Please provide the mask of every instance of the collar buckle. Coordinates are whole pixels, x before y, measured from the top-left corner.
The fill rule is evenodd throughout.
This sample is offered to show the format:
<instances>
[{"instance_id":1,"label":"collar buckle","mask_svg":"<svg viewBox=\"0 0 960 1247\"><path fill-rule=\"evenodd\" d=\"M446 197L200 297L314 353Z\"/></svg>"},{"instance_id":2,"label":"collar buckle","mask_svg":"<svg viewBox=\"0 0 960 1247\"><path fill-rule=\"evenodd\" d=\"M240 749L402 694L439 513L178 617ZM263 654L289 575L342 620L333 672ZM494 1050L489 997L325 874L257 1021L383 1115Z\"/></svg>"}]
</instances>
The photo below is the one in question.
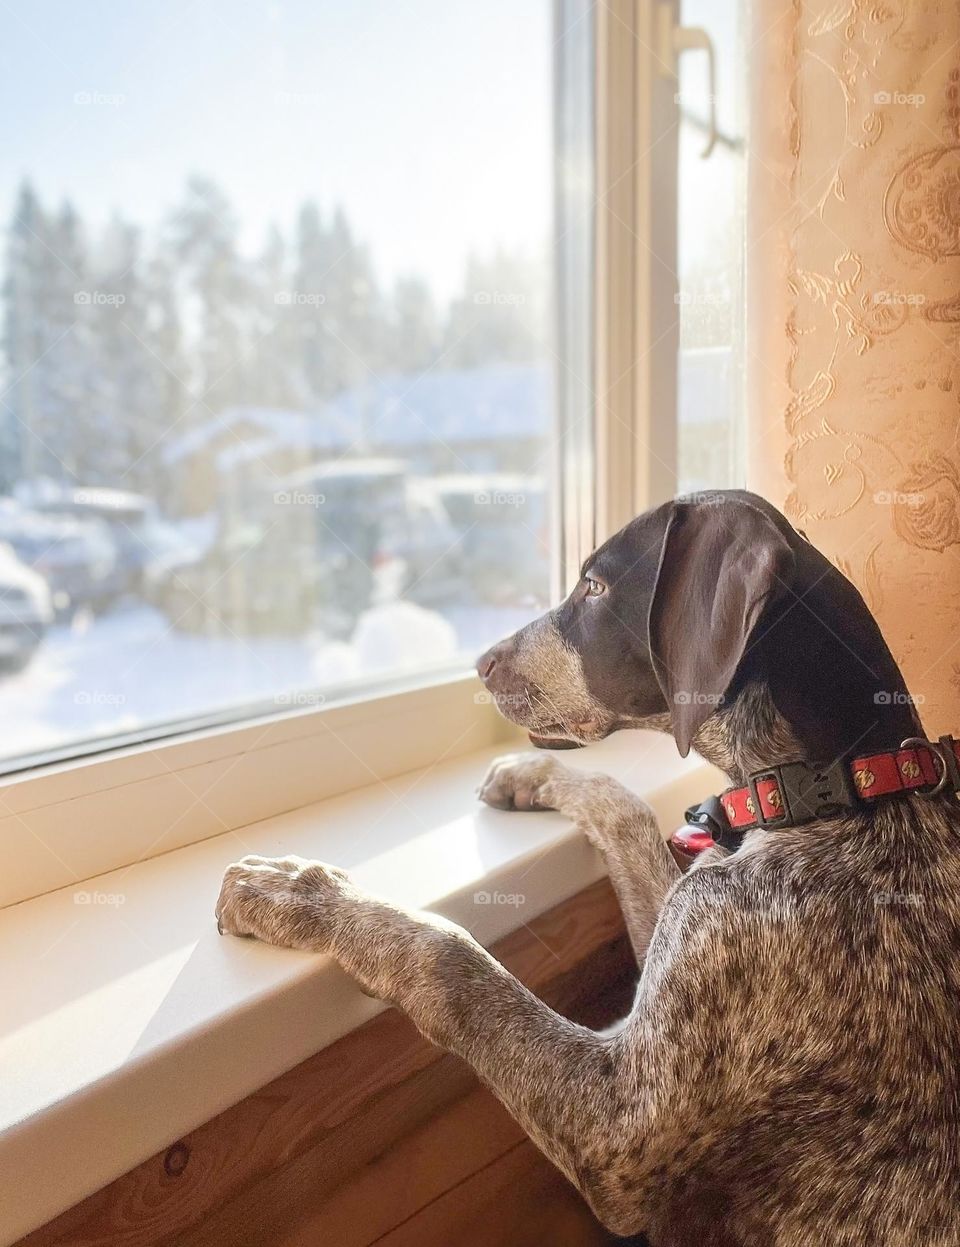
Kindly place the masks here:
<instances>
[{"instance_id":1,"label":"collar buckle","mask_svg":"<svg viewBox=\"0 0 960 1247\"><path fill-rule=\"evenodd\" d=\"M689 830L692 835L709 836L713 843L732 850L738 849L743 839L743 834L732 828L728 819L721 798L711 795L698 805L687 809L684 816L684 831Z\"/></svg>"},{"instance_id":2,"label":"collar buckle","mask_svg":"<svg viewBox=\"0 0 960 1247\"><path fill-rule=\"evenodd\" d=\"M761 829L769 830L792 826L832 816L860 805L859 797L855 790L846 760L841 760L824 766L815 766L802 761L784 763L750 774L748 781L756 822ZM764 810L764 802L757 785L765 780L773 780L780 798L781 812L775 815L767 815ZM765 800L770 801L769 791Z\"/></svg>"}]
</instances>

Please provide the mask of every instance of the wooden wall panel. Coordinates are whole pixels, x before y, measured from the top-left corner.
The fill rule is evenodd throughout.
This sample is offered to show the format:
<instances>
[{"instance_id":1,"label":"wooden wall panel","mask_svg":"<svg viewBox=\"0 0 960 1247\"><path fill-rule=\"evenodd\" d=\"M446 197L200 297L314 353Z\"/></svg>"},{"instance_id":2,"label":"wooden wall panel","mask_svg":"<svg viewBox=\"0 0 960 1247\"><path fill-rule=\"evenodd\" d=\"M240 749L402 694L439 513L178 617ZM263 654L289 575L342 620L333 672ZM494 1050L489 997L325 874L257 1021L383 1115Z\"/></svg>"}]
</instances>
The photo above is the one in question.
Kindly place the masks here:
<instances>
[{"instance_id":1,"label":"wooden wall panel","mask_svg":"<svg viewBox=\"0 0 960 1247\"><path fill-rule=\"evenodd\" d=\"M315 1244L448 1247L452 1244L591 1244L608 1241L571 1186L523 1136L509 1116L461 1061L427 1044L404 1017L391 1010L311 1058L23 1240L19 1247L311 1247ZM556 1009L588 1025L605 1025L626 1013L637 972L612 888L603 880L501 941L493 951L507 966Z\"/></svg>"},{"instance_id":2,"label":"wooden wall panel","mask_svg":"<svg viewBox=\"0 0 960 1247\"><path fill-rule=\"evenodd\" d=\"M421 1209L417 1214L376 1241L379 1247L422 1247L426 1244L448 1247L505 1247L559 1245L566 1247L590 1247L615 1241L597 1223L574 1189L528 1140L521 1142L490 1164Z\"/></svg>"}]
</instances>

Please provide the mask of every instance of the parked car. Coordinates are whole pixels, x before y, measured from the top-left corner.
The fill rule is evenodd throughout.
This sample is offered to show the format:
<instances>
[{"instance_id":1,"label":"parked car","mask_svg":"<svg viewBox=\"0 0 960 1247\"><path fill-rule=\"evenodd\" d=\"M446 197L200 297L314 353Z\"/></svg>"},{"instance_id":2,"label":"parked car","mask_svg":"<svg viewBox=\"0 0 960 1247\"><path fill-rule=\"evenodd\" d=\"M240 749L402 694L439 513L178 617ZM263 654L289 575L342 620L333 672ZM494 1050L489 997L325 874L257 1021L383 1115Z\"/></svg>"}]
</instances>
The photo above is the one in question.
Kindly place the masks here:
<instances>
[{"instance_id":1,"label":"parked car","mask_svg":"<svg viewBox=\"0 0 960 1247\"><path fill-rule=\"evenodd\" d=\"M141 494L96 486L57 491L48 490L39 495L35 508L41 513L96 524L101 532L105 531L114 545L115 559L109 583L101 586L101 595L111 601L128 593L142 596L147 566L156 558L174 549L179 540L176 528L161 517L155 502Z\"/></svg>"},{"instance_id":2,"label":"parked car","mask_svg":"<svg viewBox=\"0 0 960 1247\"><path fill-rule=\"evenodd\" d=\"M419 479L410 486L443 506L458 537L463 577L471 598L494 605L545 604L549 596L548 522L547 501L543 479L531 475L498 473L469 474L465 473Z\"/></svg>"},{"instance_id":3,"label":"parked car","mask_svg":"<svg viewBox=\"0 0 960 1247\"><path fill-rule=\"evenodd\" d=\"M443 565L446 558L456 558L456 534L442 507L435 500L410 497L407 488L407 467L401 460L357 459L312 465L276 482L222 514L215 537L204 550L156 561L148 572L148 594L178 626L197 631L230 630L239 634L300 632L314 626L330 636L349 636L360 614L376 602L406 594L422 604L456 592L461 580Z\"/></svg>"},{"instance_id":4,"label":"parked car","mask_svg":"<svg viewBox=\"0 0 960 1247\"><path fill-rule=\"evenodd\" d=\"M84 606L104 611L116 598L117 590L115 577L116 559L115 549L105 526L92 522L85 523L63 520L55 536L38 551L31 565L46 579L50 588L55 612L59 616L65 616Z\"/></svg>"},{"instance_id":5,"label":"parked car","mask_svg":"<svg viewBox=\"0 0 960 1247\"><path fill-rule=\"evenodd\" d=\"M379 601L401 598L435 609L461 599L465 586L464 553L461 547L461 537L442 504L407 481L400 504L380 512L374 559L374 598Z\"/></svg>"},{"instance_id":6,"label":"parked car","mask_svg":"<svg viewBox=\"0 0 960 1247\"><path fill-rule=\"evenodd\" d=\"M11 546L20 561L40 574L48 585L55 614L64 617L83 605L102 610L116 597L116 551L105 526L98 521L39 514L11 499L3 499L0 503L0 540Z\"/></svg>"},{"instance_id":7,"label":"parked car","mask_svg":"<svg viewBox=\"0 0 960 1247\"><path fill-rule=\"evenodd\" d=\"M36 652L53 618L53 611L49 590L43 578L21 562L8 544L0 542L0 671L15 672L25 668Z\"/></svg>"}]
</instances>

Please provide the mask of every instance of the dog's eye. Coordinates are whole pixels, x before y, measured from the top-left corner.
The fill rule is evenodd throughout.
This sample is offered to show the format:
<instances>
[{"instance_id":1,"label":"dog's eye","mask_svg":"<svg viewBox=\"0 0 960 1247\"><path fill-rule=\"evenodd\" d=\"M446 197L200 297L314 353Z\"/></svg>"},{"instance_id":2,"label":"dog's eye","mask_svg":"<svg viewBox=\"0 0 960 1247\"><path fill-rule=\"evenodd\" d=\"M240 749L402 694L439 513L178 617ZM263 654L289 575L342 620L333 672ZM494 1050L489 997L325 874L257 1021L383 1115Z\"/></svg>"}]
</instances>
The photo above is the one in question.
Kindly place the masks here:
<instances>
[{"instance_id":1,"label":"dog's eye","mask_svg":"<svg viewBox=\"0 0 960 1247\"><path fill-rule=\"evenodd\" d=\"M586 576L586 597L599 597L605 592L606 587L602 582Z\"/></svg>"}]
</instances>

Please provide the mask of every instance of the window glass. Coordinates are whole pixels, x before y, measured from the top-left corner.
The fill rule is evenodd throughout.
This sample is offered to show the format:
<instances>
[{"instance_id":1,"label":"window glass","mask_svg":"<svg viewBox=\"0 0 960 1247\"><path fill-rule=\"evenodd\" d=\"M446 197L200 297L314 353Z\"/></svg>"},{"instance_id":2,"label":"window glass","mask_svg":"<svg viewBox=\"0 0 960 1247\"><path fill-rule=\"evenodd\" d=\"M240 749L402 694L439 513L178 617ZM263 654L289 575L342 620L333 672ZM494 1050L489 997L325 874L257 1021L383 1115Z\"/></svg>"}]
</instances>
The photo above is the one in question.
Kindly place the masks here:
<instances>
[{"instance_id":1,"label":"window glass","mask_svg":"<svg viewBox=\"0 0 960 1247\"><path fill-rule=\"evenodd\" d=\"M715 106L719 135L710 157L703 159L710 108L710 88L705 51L689 51L680 56L678 105L680 110L678 229L680 352L678 383L678 480L680 492L743 485L743 405L741 384L743 243L742 190L743 171L741 6L737 0L681 0L681 23L706 29L716 50Z\"/></svg>"},{"instance_id":2,"label":"window glass","mask_svg":"<svg viewBox=\"0 0 960 1247\"><path fill-rule=\"evenodd\" d=\"M296 0L77 4L39 0L0 11L0 96L5 158L0 176L0 375L0 760L166 727L195 717L319 703L345 685L458 663L544 608L550 588L554 448L554 271L566 241L554 237L553 7L550 3Z\"/></svg>"}]
</instances>

